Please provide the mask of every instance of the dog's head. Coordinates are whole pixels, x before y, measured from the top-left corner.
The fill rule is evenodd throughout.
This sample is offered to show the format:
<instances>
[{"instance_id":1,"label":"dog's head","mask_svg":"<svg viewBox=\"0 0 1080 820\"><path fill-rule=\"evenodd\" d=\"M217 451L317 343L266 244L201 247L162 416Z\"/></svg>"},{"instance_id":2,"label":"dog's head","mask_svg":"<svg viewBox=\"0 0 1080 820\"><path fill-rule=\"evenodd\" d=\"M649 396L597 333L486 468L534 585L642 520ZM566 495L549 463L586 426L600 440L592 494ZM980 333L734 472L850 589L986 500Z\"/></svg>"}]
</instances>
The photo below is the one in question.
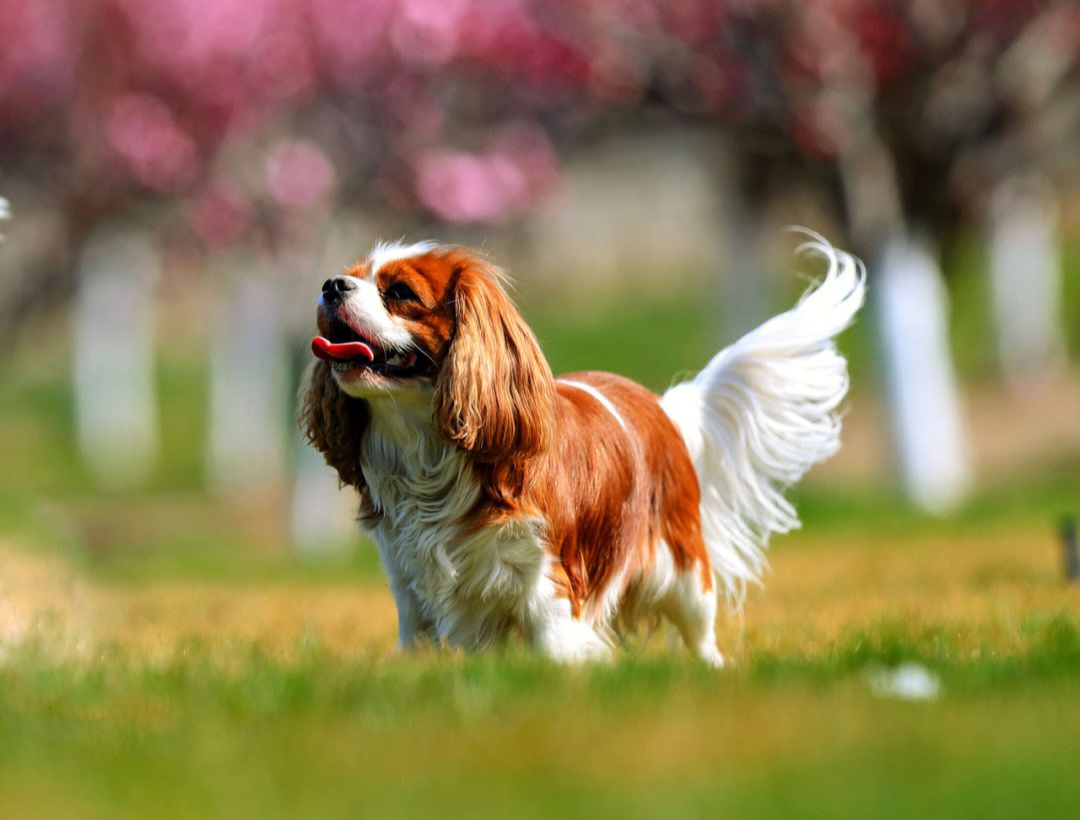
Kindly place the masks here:
<instances>
[{"instance_id":1,"label":"dog's head","mask_svg":"<svg viewBox=\"0 0 1080 820\"><path fill-rule=\"evenodd\" d=\"M533 456L546 448L552 436L554 389L551 373L535 339L503 288L504 276L497 268L464 249L423 244L409 247L378 245L369 258L323 284L316 315L319 334L312 341L313 354L320 360L310 377L303 420L310 440L334 462L328 451L337 435L325 436L326 412L313 412L313 389L321 394L320 408L328 398L344 407L389 396L408 401L431 401L432 421L445 438L483 461Z\"/></svg>"}]
</instances>

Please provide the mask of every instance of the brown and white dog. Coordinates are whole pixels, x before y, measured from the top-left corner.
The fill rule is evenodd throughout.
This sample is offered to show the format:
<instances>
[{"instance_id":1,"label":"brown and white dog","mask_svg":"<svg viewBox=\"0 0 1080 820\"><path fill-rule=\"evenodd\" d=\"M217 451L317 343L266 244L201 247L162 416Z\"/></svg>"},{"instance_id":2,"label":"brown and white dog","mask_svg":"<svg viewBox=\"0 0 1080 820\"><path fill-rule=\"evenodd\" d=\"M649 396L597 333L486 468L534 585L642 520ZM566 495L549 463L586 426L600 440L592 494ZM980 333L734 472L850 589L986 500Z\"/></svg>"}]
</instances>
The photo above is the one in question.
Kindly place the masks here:
<instances>
[{"instance_id":1,"label":"brown and white dog","mask_svg":"<svg viewBox=\"0 0 1080 820\"><path fill-rule=\"evenodd\" d=\"M775 317L716 355L698 376L657 396L632 381L610 373L582 372L554 378L536 339L506 294L501 271L467 250L430 244L380 244L367 260L324 283L316 314L319 332L301 406L301 426L343 481L359 490L362 519L374 534L397 606L401 644L407 648L422 637L468 648L483 647L516 630L543 653L562 662L607 657L614 638L643 620L670 619L694 655L721 666L714 630L719 589L740 603L747 583L758 581L765 563L762 551L772 531L787 531L800 522L782 490L839 447L838 407L848 388L846 364L832 342L863 303L864 277L860 263L814 236L803 247L826 259L827 274L792 310Z\"/></svg>"}]
</instances>

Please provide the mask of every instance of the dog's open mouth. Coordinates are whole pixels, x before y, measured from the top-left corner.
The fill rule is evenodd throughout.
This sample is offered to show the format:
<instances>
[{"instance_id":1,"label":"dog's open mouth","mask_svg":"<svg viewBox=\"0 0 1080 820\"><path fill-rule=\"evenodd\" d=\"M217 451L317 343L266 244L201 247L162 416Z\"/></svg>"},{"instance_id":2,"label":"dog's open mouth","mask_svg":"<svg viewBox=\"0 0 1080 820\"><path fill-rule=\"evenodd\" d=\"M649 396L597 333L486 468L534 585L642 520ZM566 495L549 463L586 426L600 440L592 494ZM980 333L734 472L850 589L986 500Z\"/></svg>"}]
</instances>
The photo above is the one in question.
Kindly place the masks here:
<instances>
[{"instance_id":1,"label":"dog's open mouth","mask_svg":"<svg viewBox=\"0 0 1080 820\"><path fill-rule=\"evenodd\" d=\"M327 336L314 336L311 345L314 356L330 363L332 368L338 372L362 368L384 375L399 377L407 377L418 374L422 368L416 351L395 350L381 347L370 339L363 337L343 321L333 319L329 324Z\"/></svg>"}]
</instances>

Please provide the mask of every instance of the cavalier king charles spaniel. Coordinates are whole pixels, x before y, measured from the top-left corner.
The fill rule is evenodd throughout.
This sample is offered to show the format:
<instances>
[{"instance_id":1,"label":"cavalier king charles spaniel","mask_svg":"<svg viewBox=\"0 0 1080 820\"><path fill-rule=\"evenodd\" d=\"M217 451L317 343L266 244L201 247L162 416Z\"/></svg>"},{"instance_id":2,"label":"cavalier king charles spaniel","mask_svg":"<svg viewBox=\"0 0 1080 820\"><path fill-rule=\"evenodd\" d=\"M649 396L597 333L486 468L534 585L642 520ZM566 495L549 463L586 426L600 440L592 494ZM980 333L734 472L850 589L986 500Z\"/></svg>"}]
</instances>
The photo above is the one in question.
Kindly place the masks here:
<instances>
[{"instance_id":1,"label":"cavalier king charles spaniel","mask_svg":"<svg viewBox=\"0 0 1080 820\"><path fill-rule=\"evenodd\" d=\"M397 607L400 643L407 648L424 639L477 650L515 630L549 658L568 662L609 657L614 641L643 621L670 620L694 655L717 667L724 663L713 632L719 592L740 605L747 584L761 578L768 535L798 527L799 519L782 491L839 447L839 406L848 388L847 368L832 339L849 324L863 301L864 275L861 263L813 235L803 248L825 259L827 274L794 308L771 319L716 355L698 375L658 396L630 380L606 372L580 372L554 377L534 335L506 294L502 271L469 250L432 244L379 244L368 259L323 283L312 350L316 357L302 393L301 426L343 482L359 491L361 519L373 532Z\"/></svg>"}]
</instances>

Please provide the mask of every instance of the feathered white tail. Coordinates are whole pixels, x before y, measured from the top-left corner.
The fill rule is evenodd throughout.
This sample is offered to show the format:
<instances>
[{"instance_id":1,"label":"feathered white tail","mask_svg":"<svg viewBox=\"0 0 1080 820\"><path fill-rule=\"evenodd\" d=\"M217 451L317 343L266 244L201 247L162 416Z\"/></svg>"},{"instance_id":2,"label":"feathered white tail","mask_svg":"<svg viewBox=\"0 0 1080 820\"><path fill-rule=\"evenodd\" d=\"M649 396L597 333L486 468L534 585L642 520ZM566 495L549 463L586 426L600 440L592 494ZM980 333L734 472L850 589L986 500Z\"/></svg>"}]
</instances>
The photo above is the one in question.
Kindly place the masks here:
<instances>
[{"instance_id":1,"label":"feathered white tail","mask_svg":"<svg viewBox=\"0 0 1080 820\"><path fill-rule=\"evenodd\" d=\"M782 491L801 478L809 467L835 453L839 447L840 420L836 411L848 388L847 361L837 352L833 338L850 323L864 300L865 273L861 263L813 233L810 237L797 251L822 256L829 265L824 280L807 291L794 308L771 319L718 353L693 380L672 387L662 397L662 405L683 436L700 481L703 534L713 567L727 594L738 604L743 600L747 582L758 582L766 565L763 550L772 532L786 532L801 525L795 510Z\"/></svg>"}]
</instances>

